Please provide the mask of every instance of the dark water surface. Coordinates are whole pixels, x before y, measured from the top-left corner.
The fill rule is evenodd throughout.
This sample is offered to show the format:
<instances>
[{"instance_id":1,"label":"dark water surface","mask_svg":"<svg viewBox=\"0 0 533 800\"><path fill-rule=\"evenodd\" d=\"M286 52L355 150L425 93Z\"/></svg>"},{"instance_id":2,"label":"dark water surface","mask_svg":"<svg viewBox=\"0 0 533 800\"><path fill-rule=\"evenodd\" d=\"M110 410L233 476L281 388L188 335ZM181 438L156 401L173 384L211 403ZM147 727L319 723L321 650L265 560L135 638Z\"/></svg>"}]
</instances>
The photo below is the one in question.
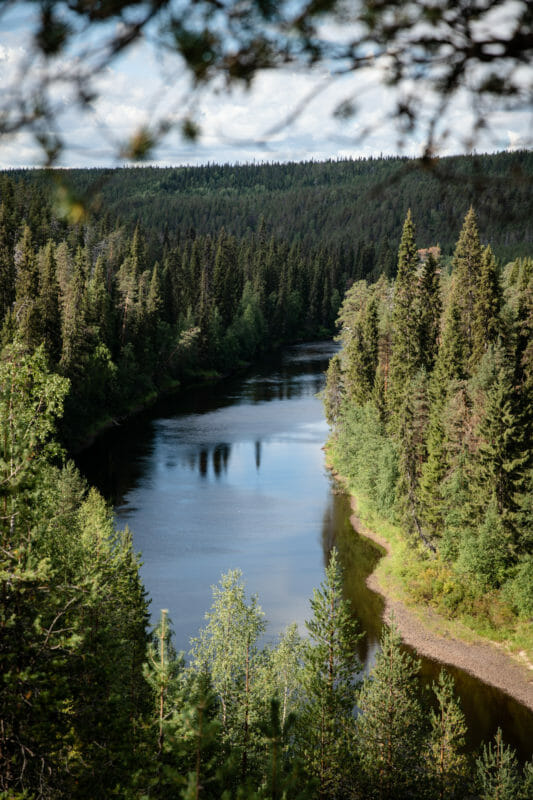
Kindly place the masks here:
<instances>
[{"instance_id":1,"label":"dark water surface","mask_svg":"<svg viewBox=\"0 0 533 800\"><path fill-rule=\"evenodd\" d=\"M317 394L321 390L328 359L336 349L330 342L295 346L261 363L245 375L166 400L128 424L109 432L78 458L85 476L114 503L118 526L133 529L135 547L143 556L142 576L152 601L152 617L155 623L161 608L168 608L174 624L176 648L188 651L190 637L196 634L211 603L211 588L229 568L242 569L249 592L257 594L269 622L267 638L273 640L288 623L297 620L303 633L305 619L310 617L308 599L322 580L325 560L334 542L338 545L345 570L347 591L366 638L361 644L361 657L369 668L378 647L382 601L364 583L380 555L378 548L352 531L348 498L338 490L325 469L323 446L329 432ZM472 745L492 737L499 725L523 757L530 757L533 738L533 714L497 690L486 686L460 670L452 670L468 721ZM436 678L441 665L423 658L421 679L424 685Z\"/></svg>"}]
</instances>

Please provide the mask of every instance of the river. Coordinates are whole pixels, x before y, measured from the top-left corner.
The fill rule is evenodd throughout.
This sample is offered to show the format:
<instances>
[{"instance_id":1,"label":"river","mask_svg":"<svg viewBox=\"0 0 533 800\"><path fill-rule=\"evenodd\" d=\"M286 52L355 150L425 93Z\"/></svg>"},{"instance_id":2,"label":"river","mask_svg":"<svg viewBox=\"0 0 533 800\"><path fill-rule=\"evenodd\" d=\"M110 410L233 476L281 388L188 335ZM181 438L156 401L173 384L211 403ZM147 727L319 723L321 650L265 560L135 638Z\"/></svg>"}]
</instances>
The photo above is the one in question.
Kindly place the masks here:
<instances>
[{"instance_id":1,"label":"river","mask_svg":"<svg viewBox=\"0 0 533 800\"><path fill-rule=\"evenodd\" d=\"M257 594L269 624L266 639L273 641L288 623L297 621L303 633L313 588L322 581L325 560L334 543L339 548L345 573L346 590L362 630L367 631L359 652L367 670L372 664L378 645L381 623L382 599L366 587L365 580L381 555L375 545L354 533L350 520L349 501L325 470L323 446L329 432L318 396L329 358L336 348L330 342L294 346L261 362L246 374L160 401L154 408L100 437L95 444L77 458L81 471L114 505L118 526L132 528L135 548L142 554L142 577L151 599L152 620L156 623L161 608L169 608L177 650L189 650L189 641L204 623L204 615L211 602L211 588L228 569L241 568L249 593ZM460 670L451 668L469 725L469 746L492 738L498 726L523 758L530 758L533 735L533 714L510 698ZM436 678L441 665L422 658L421 689Z\"/></svg>"}]
</instances>

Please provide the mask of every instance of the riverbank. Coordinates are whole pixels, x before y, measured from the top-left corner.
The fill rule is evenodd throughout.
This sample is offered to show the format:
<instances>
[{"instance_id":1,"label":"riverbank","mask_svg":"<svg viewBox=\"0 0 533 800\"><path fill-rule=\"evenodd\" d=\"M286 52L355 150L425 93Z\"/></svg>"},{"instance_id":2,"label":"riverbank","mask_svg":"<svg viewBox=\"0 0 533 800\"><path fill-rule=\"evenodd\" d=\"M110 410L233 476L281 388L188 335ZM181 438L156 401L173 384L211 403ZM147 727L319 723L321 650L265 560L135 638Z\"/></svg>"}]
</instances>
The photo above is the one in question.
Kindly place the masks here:
<instances>
[{"instance_id":1,"label":"riverbank","mask_svg":"<svg viewBox=\"0 0 533 800\"><path fill-rule=\"evenodd\" d=\"M395 553L394 548L397 543L383 531L378 531L350 490L346 481L333 470L331 464L327 464L335 478L350 495L352 512L350 521L356 533L371 540L385 551L373 573L367 579L368 588L384 597L384 619L393 617L405 643L414 648L420 655L463 670L484 682L501 690L533 712L533 665L530 655L524 650L512 651L506 642L495 642L479 635L457 618L449 619L440 614L428 604L415 603L391 566Z\"/></svg>"},{"instance_id":2,"label":"riverbank","mask_svg":"<svg viewBox=\"0 0 533 800\"><path fill-rule=\"evenodd\" d=\"M352 497L351 502L353 513L350 518L353 527L356 532L380 545L387 552L377 570L368 577L367 586L382 596L385 602L384 617L388 619L393 616L405 643L413 647L420 654L448 665L459 667L482 681L503 691L533 711L533 666L523 653L522 658L523 663L519 663L519 657L507 652L501 644L481 640L470 631L465 630L468 641L456 638L458 622L452 623L429 607L410 607L405 600L393 595L393 586L387 585L381 578L382 562L391 556L391 545L386 539L368 528L360 518L356 498Z\"/></svg>"}]
</instances>

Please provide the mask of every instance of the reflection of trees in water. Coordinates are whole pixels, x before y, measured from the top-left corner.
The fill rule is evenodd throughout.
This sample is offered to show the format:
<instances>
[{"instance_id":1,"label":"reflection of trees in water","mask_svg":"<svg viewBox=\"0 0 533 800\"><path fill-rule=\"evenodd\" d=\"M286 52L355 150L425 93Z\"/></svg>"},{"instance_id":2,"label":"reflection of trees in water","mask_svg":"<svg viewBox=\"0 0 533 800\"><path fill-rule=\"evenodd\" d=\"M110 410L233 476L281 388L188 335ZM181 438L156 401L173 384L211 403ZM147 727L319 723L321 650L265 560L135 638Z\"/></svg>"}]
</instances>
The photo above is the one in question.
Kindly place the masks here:
<instances>
[{"instance_id":1,"label":"reflection of trees in water","mask_svg":"<svg viewBox=\"0 0 533 800\"><path fill-rule=\"evenodd\" d=\"M324 556L324 563L327 563L331 549L334 545L338 548L340 562L343 572L343 582L344 594L351 604L352 612L359 624L359 628L366 633L358 644L358 654L363 664L368 665L374 661L381 629L381 620L383 608L383 599L367 587L366 582L368 575L372 572L379 557L379 553L372 543L355 534L350 520L351 510L349 499L343 492L339 492L333 485L328 504L324 512L322 524L322 544Z\"/></svg>"},{"instance_id":2,"label":"reflection of trees in water","mask_svg":"<svg viewBox=\"0 0 533 800\"><path fill-rule=\"evenodd\" d=\"M262 444L260 440L255 441L255 459L256 469L259 470L261 465L261 452Z\"/></svg>"},{"instance_id":3,"label":"reflection of trees in water","mask_svg":"<svg viewBox=\"0 0 533 800\"><path fill-rule=\"evenodd\" d=\"M209 452L207 448L201 448L199 454L199 472L202 477L207 477L208 467Z\"/></svg>"},{"instance_id":4,"label":"reflection of trees in water","mask_svg":"<svg viewBox=\"0 0 533 800\"><path fill-rule=\"evenodd\" d=\"M186 451L184 459L185 464L192 473L197 471L202 478L207 478L209 471L209 464L211 461L214 476L219 479L222 474L227 473L231 452L231 445L225 442L221 442L211 447L204 445L197 449L191 448Z\"/></svg>"},{"instance_id":5,"label":"reflection of trees in water","mask_svg":"<svg viewBox=\"0 0 533 800\"><path fill-rule=\"evenodd\" d=\"M214 475L219 478L221 474L227 472L230 454L231 450L231 446L227 443L220 443L213 448L212 459Z\"/></svg>"},{"instance_id":6,"label":"reflection of trees in water","mask_svg":"<svg viewBox=\"0 0 533 800\"><path fill-rule=\"evenodd\" d=\"M324 383L324 375L329 363L328 359L320 360L320 371L315 373L316 360L309 361L304 359L300 362L295 360L290 362L278 371L269 372L264 375L255 375L242 386L241 396L254 403L267 402L275 400L287 400L294 399L311 394L316 394L322 390Z\"/></svg>"}]
</instances>

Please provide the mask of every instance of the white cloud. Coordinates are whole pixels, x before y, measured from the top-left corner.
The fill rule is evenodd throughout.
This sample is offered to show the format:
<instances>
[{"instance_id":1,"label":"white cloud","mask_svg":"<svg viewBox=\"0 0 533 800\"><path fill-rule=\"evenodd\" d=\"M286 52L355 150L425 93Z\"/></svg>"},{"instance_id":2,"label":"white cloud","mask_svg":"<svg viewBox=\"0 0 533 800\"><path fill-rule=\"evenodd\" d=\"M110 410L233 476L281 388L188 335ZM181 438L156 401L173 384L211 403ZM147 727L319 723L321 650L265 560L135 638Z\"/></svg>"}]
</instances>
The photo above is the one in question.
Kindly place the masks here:
<instances>
[{"instance_id":1,"label":"white cloud","mask_svg":"<svg viewBox=\"0 0 533 800\"><path fill-rule=\"evenodd\" d=\"M76 105L75 96L64 82L52 94L58 108L57 122L68 147L62 157L62 165L81 166L115 164L122 145L142 126L157 128L157 121L164 117L173 121L175 126L156 150L153 163L186 163L318 159L400 153L398 128L392 119L398 94L382 85L384 64L333 80L323 66L317 71L268 71L258 75L251 91L236 88L229 92L219 85L207 90L191 92L190 81L179 60L153 51L147 44L139 43L93 80L98 97L89 110L82 113ZM494 128L477 133L476 146L479 151L530 146L531 113L500 110L490 116ZM435 132L441 154L460 152L469 147L468 135L473 119L471 99L464 93L458 95L453 106L440 121ZM16 27L0 33L0 66L4 88L18 81L20 66L27 57L27 33ZM417 93L420 116L414 131L404 137L402 153L417 155L425 139L427 124L437 107L435 98L420 84L406 84L405 90ZM31 137L26 133L15 139L0 140L0 165L4 167L37 164L41 156ZM192 113L201 125L202 136L195 146L183 141L179 133L180 122ZM357 115L342 122L333 115L337 106L348 97L356 103ZM67 71L77 60L63 57L60 64ZM325 88L307 101L303 102L319 85ZM329 33L334 39L339 32L332 28Z\"/></svg>"}]
</instances>

